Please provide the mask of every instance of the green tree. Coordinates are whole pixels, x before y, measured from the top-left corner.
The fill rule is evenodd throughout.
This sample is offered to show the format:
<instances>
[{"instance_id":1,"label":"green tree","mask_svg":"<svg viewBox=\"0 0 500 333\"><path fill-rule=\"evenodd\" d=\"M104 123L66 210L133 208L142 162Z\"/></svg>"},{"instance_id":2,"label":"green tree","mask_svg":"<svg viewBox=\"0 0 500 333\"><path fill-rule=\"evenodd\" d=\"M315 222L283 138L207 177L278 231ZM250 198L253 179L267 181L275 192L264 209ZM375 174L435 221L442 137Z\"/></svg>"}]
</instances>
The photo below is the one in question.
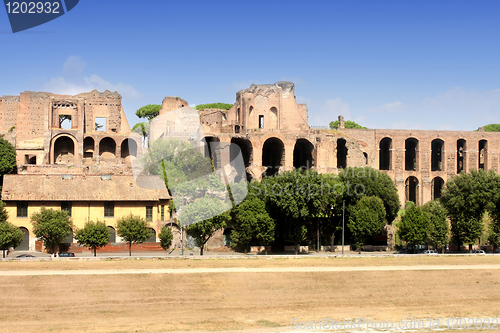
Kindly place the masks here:
<instances>
[{"instance_id":1,"label":"green tree","mask_svg":"<svg viewBox=\"0 0 500 333\"><path fill-rule=\"evenodd\" d=\"M160 241L160 244L163 249L166 250L171 246L173 239L173 235L170 228L164 227L163 227L158 237L159 237Z\"/></svg>"},{"instance_id":2,"label":"green tree","mask_svg":"<svg viewBox=\"0 0 500 333\"><path fill-rule=\"evenodd\" d=\"M136 111L136 116L140 118L147 118L149 121L159 115L159 112L162 107L162 105L153 104L149 104L140 108Z\"/></svg>"},{"instance_id":3,"label":"green tree","mask_svg":"<svg viewBox=\"0 0 500 333\"><path fill-rule=\"evenodd\" d=\"M245 252L246 253L251 241L255 241L259 243L259 245L268 245L274 241L274 235L275 227L274 220L271 218L266 210L265 203L255 196L249 196L233 210L233 217L232 219L233 229L231 233L231 239L234 245L238 245L243 247Z\"/></svg>"},{"instance_id":4,"label":"green tree","mask_svg":"<svg viewBox=\"0 0 500 333\"><path fill-rule=\"evenodd\" d=\"M441 203L437 200L433 200L426 203L422 208L424 212L428 215L429 223L429 234L428 232L429 241L437 247L442 249L442 253L444 253L446 244L448 244L449 240L449 233L450 233L448 220L447 219L447 212Z\"/></svg>"},{"instance_id":5,"label":"green tree","mask_svg":"<svg viewBox=\"0 0 500 333\"><path fill-rule=\"evenodd\" d=\"M451 222L451 233L460 250L462 244L469 244L469 252L472 252L472 246L481 236L484 228L483 223L483 216L486 211L495 211L495 201L500 184L499 177L493 171L487 172L483 170L477 170L473 169L468 173L462 173L448 180L443 190L440 200L447 211Z\"/></svg>"},{"instance_id":6,"label":"green tree","mask_svg":"<svg viewBox=\"0 0 500 333\"><path fill-rule=\"evenodd\" d=\"M33 225L33 231L35 235L43 241L46 248L52 253L54 253L66 236L72 234L72 229L73 225L71 220L66 211L61 210L47 209L43 206L40 211L36 212L31 215L31 222Z\"/></svg>"},{"instance_id":7,"label":"green tree","mask_svg":"<svg viewBox=\"0 0 500 333\"><path fill-rule=\"evenodd\" d=\"M105 223L101 221L89 221L85 223L84 228L77 231L75 237L79 243L89 248L93 249L94 255L96 257L96 250L101 247L105 245L109 242L109 230Z\"/></svg>"},{"instance_id":8,"label":"green tree","mask_svg":"<svg viewBox=\"0 0 500 333\"><path fill-rule=\"evenodd\" d=\"M367 129L367 127L364 127L360 125L353 121L347 120L344 122L345 128L352 129ZM339 121L338 120L336 121L331 121L329 125L331 129L338 129L339 125Z\"/></svg>"},{"instance_id":9,"label":"green tree","mask_svg":"<svg viewBox=\"0 0 500 333\"><path fill-rule=\"evenodd\" d=\"M117 234L129 244L129 256L131 256L131 247L132 243L139 244L145 242L152 234L148 224L145 219L131 213L128 215L118 219L117 224Z\"/></svg>"},{"instance_id":10,"label":"green tree","mask_svg":"<svg viewBox=\"0 0 500 333\"><path fill-rule=\"evenodd\" d=\"M10 174L17 173L16 160L16 151L14 147L6 140L0 137L0 192L1 194L1 189L3 185L3 176L6 174Z\"/></svg>"},{"instance_id":11,"label":"green tree","mask_svg":"<svg viewBox=\"0 0 500 333\"><path fill-rule=\"evenodd\" d=\"M23 233L19 228L8 222L0 222L0 248L3 252L3 258L5 258L5 251L12 247L14 248L20 245L22 241L23 237Z\"/></svg>"},{"instance_id":12,"label":"green tree","mask_svg":"<svg viewBox=\"0 0 500 333\"><path fill-rule=\"evenodd\" d=\"M361 254L362 245L363 246L368 238L381 232L386 222L385 218L386 214L383 202L380 198L373 196L364 196L354 205L350 206L349 211L349 220L348 225L352 235L352 243L355 249L358 249Z\"/></svg>"},{"instance_id":13,"label":"green tree","mask_svg":"<svg viewBox=\"0 0 500 333\"><path fill-rule=\"evenodd\" d=\"M400 202L398 193L394 183L388 175L370 167L348 167L339 174L339 179L344 183L344 194L343 196L346 201L346 207L354 204L363 196L375 196L382 199L386 213L387 220L390 224L396 217L400 207Z\"/></svg>"},{"instance_id":14,"label":"green tree","mask_svg":"<svg viewBox=\"0 0 500 333\"><path fill-rule=\"evenodd\" d=\"M5 258L5 251L12 247L16 247L19 246L23 238L23 234L21 230L7 221L8 218L8 214L5 208L5 203L0 200L0 250L3 250L3 258Z\"/></svg>"},{"instance_id":15,"label":"green tree","mask_svg":"<svg viewBox=\"0 0 500 333\"><path fill-rule=\"evenodd\" d=\"M206 197L198 199L184 207L180 213L179 219L182 221L200 221L187 226L187 233L195 239L196 244L200 249L200 255L203 255L203 249L205 245L212 236L214 232L226 226L226 222L230 220L230 217L227 208L221 200L217 198L212 198Z\"/></svg>"},{"instance_id":16,"label":"green tree","mask_svg":"<svg viewBox=\"0 0 500 333\"><path fill-rule=\"evenodd\" d=\"M401 217L401 221L399 223L397 233L399 238L404 241L408 243L412 243L414 246L413 251L415 250L415 246L426 242L428 238L428 232L429 226L428 217L421 208L411 204L406 207Z\"/></svg>"},{"instance_id":17,"label":"green tree","mask_svg":"<svg viewBox=\"0 0 500 333\"><path fill-rule=\"evenodd\" d=\"M195 108L196 110L211 109L220 109L229 110L233 105L234 104L222 103L210 103L208 104L201 104L196 106Z\"/></svg>"}]
</instances>

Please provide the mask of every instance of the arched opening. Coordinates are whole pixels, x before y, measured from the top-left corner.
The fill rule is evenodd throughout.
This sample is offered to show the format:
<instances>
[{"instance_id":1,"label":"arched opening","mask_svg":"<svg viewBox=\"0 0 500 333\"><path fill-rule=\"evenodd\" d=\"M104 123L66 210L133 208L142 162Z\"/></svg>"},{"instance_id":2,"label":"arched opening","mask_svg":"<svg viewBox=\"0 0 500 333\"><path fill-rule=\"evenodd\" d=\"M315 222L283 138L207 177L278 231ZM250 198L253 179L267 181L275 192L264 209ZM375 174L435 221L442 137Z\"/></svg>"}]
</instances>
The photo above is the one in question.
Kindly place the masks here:
<instances>
[{"instance_id":1,"label":"arched opening","mask_svg":"<svg viewBox=\"0 0 500 333\"><path fill-rule=\"evenodd\" d=\"M204 140L206 143L204 149L204 155L205 157L209 157L211 159L215 169L221 168L220 140L221 139L219 139L215 137L205 137Z\"/></svg>"},{"instance_id":2,"label":"arched opening","mask_svg":"<svg viewBox=\"0 0 500 333\"><path fill-rule=\"evenodd\" d=\"M84 140L84 158L87 159L92 159L94 156L95 141L94 140L92 137L86 137Z\"/></svg>"},{"instance_id":3,"label":"arched opening","mask_svg":"<svg viewBox=\"0 0 500 333\"><path fill-rule=\"evenodd\" d=\"M115 158L116 156L116 143L112 138L106 137L101 140L99 144L99 154L101 158L108 159Z\"/></svg>"},{"instance_id":4,"label":"arched opening","mask_svg":"<svg viewBox=\"0 0 500 333\"><path fill-rule=\"evenodd\" d=\"M60 136L55 140L54 145L54 164L66 164L74 162L75 148L74 141L70 137L66 136Z\"/></svg>"},{"instance_id":5,"label":"arched opening","mask_svg":"<svg viewBox=\"0 0 500 333\"><path fill-rule=\"evenodd\" d=\"M223 244L221 245L229 247L231 246L231 231L234 229L231 227L227 227L229 228L225 228L223 234Z\"/></svg>"},{"instance_id":6,"label":"arched opening","mask_svg":"<svg viewBox=\"0 0 500 333\"><path fill-rule=\"evenodd\" d=\"M345 169L347 166L347 160L348 150L346 146L346 140L344 139L338 139L337 142L337 168Z\"/></svg>"},{"instance_id":7,"label":"arched opening","mask_svg":"<svg viewBox=\"0 0 500 333\"><path fill-rule=\"evenodd\" d=\"M438 199L441 197L441 193L444 185L444 180L440 177L436 177L432 180L431 184L432 196L432 200Z\"/></svg>"},{"instance_id":8,"label":"arched opening","mask_svg":"<svg viewBox=\"0 0 500 333\"><path fill-rule=\"evenodd\" d=\"M408 171L416 171L418 167L418 145L419 143L417 139L413 138L409 138L405 140L405 170Z\"/></svg>"},{"instance_id":9,"label":"arched opening","mask_svg":"<svg viewBox=\"0 0 500 333\"><path fill-rule=\"evenodd\" d=\"M147 242L156 242L156 232L153 228L149 228L151 232L151 236L148 238Z\"/></svg>"},{"instance_id":10,"label":"arched opening","mask_svg":"<svg viewBox=\"0 0 500 333\"><path fill-rule=\"evenodd\" d=\"M405 186L406 198L406 202L411 201L417 205L418 205L418 180L415 176L411 176L406 179Z\"/></svg>"},{"instance_id":11,"label":"arched opening","mask_svg":"<svg viewBox=\"0 0 500 333\"><path fill-rule=\"evenodd\" d=\"M108 242L111 243L115 243L116 241L116 232L114 227L110 226L108 226L109 236Z\"/></svg>"},{"instance_id":12,"label":"arched opening","mask_svg":"<svg viewBox=\"0 0 500 333\"><path fill-rule=\"evenodd\" d=\"M270 112L269 128L274 129L274 128L278 128L278 111L276 107L271 107Z\"/></svg>"},{"instance_id":13,"label":"arched opening","mask_svg":"<svg viewBox=\"0 0 500 333\"><path fill-rule=\"evenodd\" d=\"M462 139L458 139L460 140L457 140L457 174L458 174L462 171L466 170L466 160L467 162L466 155L467 155L466 140Z\"/></svg>"},{"instance_id":14,"label":"arched opening","mask_svg":"<svg viewBox=\"0 0 500 333\"><path fill-rule=\"evenodd\" d=\"M279 171L279 169L284 163L285 154L285 150L283 142L279 139L274 137L266 140L263 147L262 154L262 160L263 166L267 168L263 175L268 177L276 175Z\"/></svg>"},{"instance_id":15,"label":"arched opening","mask_svg":"<svg viewBox=\"0 0 500 333\"><path fill-rule=\"evenodd\" d=\"M379 170L391 170L392 168L392 138L385 137L380 141L379 146Z\"/></svg>"},{"instance_id":16,"label":"arched opening","mask_svg":"<svg viewBox=\"0 0 500 333\"><path fill-rule=\"evenodd\" d=\"M442 171L443 151L444 146L444 142L440 139L434 139L431 143L431 171Z\"/></svg>"},{"instance_id":17,"label":"arched opening","mask_svg":"<svg viewBox=\"0 0 500 333\"><path fill-rule=\"evenodd\" d=\"M21 227L19 228L23 234L23 237L21 242L19 246L15 248L15 250L20 251L29 251L29 231L28 229L24 227Z\"/></svg>"},{"instance_id":18,"label":"arched opening","mask_svg":"<svg viewBox=\"0 0 500 333\"><path fill-rule=\"evenodd\" d=\"M295 144L294 148L293 157L293 165L295 169L301 168L307 170L314 166L314 162L313 155L314 146L311 142L306 139L298 139Z\"/></svg>"},{"instance_id":19,"label":"arched opening","mask_svg":"<svg viewBox=\"0 0 500 333\"><path fill-rule=\"evenodd\" d=\"M126 159L132 157L137 157L137 144L135 140L131 139L126 139L122 142L121 147L121 158Z\"/></svg>"},{"instance_id":20,"label":"arched opening","mask_svg":"<svg viewBox=\"0 0 500 333\"><path fill-rule=\"evenodd\" d=\"M365 165L368 165L369 160L368 158L368 154L365 152L363 152L364 159L365 163Z\"/></svg>"},{"instance_id":21,"label":"arched opening","mask_svg":"<svg viewBox=\"0 0 500 333\"><path fill-rule=\"evenodd\" d=\"M480 140L479 143L478 152L479 150L479 158L478 156L479 163L478 168L481 169L486 170L487 168L488 154L488 144L487 140Z\"/></svg>"},{"instance_id":22,"label":"arched opening","mask_svg":"<svg viewBox=\"0 0 500 333\"><path fill-rule=\"evenodd\" d=\"M252 163L253 157L253 148L250 140L239 138L231 138L230 155L230 159L232 163L238 155L241 154L243 159L245 169L249 167ZM252 179L251 175L247 172L245 172L246 180L249 181ZM235 181L238 182L244 176L239 174Z\"/></svg>"}]
</instances>

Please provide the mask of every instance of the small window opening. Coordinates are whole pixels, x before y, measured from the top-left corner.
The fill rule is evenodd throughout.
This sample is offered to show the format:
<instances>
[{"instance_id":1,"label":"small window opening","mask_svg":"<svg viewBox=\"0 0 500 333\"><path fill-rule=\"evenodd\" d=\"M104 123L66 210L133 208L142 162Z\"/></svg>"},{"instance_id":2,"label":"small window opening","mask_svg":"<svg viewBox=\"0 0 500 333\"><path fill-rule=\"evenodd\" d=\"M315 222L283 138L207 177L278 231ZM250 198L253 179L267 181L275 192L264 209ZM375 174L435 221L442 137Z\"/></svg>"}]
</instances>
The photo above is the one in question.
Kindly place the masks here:
<instances>
[{"instance_id":1,"label":"small window opening","mask_svg":"<svg viewBox=\"0 0 500 333\"><path fill-rule=\"evenodd\" d=\"M263 115L259 115L259 128L263 129L264 127L264 117Z\"/></svg>"},{"instance_id":2,"label":"small window opening","mask_svg":"<svg viewBox=\"0 0 500 333\"><path fill-rule=\"evenodd\" d=\"M100 131L104 132L106 131L107 119L108 118L102 117L96 117L95 120L95 129L96 131Z\"/></svg>"}]
</instances>

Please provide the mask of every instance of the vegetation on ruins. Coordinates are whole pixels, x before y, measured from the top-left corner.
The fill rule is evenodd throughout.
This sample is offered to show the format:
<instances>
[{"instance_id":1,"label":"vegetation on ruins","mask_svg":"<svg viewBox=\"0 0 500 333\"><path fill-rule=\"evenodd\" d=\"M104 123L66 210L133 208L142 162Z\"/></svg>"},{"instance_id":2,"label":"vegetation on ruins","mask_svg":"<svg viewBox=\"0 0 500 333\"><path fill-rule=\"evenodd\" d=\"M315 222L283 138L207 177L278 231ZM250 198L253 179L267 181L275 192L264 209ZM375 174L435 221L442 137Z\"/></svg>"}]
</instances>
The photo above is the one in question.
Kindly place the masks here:
<instances>
[{"instance_id":1,"label":"vegetation on ruins","mask_svg":"<svg viewBox=\"0 0 500 333\"><path fill-rule=\"evenodd\" d=\"M205 245L212 236L215 231L225 227L230 218L229 212L225 208L229 209L229 207L224 207L224 203L219 198L206 196L206 197L198 199L183 208L180 213L180 220L189 221L200 221L187 226L187 234L194 238L197 246L200 248L200 255L203 255L203 249Z\"/></svg>"},{"instance_id":2,"label":"vegetation on ruins","mask_svg":"<svg viewBox=\"0 0 500 333\"><path fill-rule=\"evenodd\" d=\"M196 110L211 109L218 109L229 110L233 105L234 104L222 103L211 103L207 104L200 104L195 107Z\"/></svg>"},{"instance_id":3,"label":"vegetation on ruins","mask_svg":"<svg viewBox=\"0 0 500 333\"><path fill-rule=\"evenodd\" d=\"M260 245L268 245L274 241L275 227L275 222L269 215L266 209L264 202L256 196L250 195L232 211L232 223L233 229L231 233L231 242L233 247L239 246L243 248L245 253L246 253L252 241Z\"/></svg>"},{"instance_id":4,"label":"vegetation on ruins","mask_svg":"<svg viewBox=\"0 0 500 333\"><path fill-rule=\"evenodd\" d=\"M82 229L77 230L75 237L78 243L83 245L93 250L94 256L96 256L96 250L101 247L105 245L109 242L109 229L103 221L87 221Z\"/></svg>"},{"instance_id":5,"label":"vegetation on ruins","mask_svg":"<svg viewBox=\"0 0 500 333\"><path fill-rule=\"evenodd\" d=\"M500 186L500 177L492 171L488 172L474 169L467 173L462 173L448 180L441 196L441 202L446 209L451 222L451 233L454 240L459 247L463 244L469 244L469 252L472 252L472 246L481 236L484 228L483 223L483 216L487 210L491 212L494 217L498 216L496 203L498 199L498 189ZM495 223L498 223L495 217Z\"/></svg>"},{"instance_id":6,"label":"vegetation on ruins","mask_svg":"<svg viewBox=\"0 0 500 333\"><path fill-rule=\"evenodd\" d=\"M344 123L345 128L352 129L367 129L367 127L362 126L353 121L349 120L346 120ZM332 129L338 129L339 125L339 121L337 119L336 121L332 121L329 123L329 127Z\"/></svg>"},{"instance_id":7,"label":"vegetation on ruins","mask_svg":"<svg viewBox=\"0 0 500 333\"><path fill-rule=\"evenodd\" d=\"M483 126L484 131L489 132L500 132L500 124L490 124Z\"/></svg>"},{"instance_id":8,"label":"vegetation on ruins","mask_svg":"<svg viewBox=\"0 0 500 333\"><path fill-rule=\"evenodd\" d=\"M352 234L351 241L351 248L356 249L360 252L368 237L380 234L386 222L386 214L383 202L380 198L373 196L364 196L354 204L349 207L349 219L348 226Z\"/></svg>"},{"instance_id":9,"label":"vegetation on ruins","mask_svg":"<svg viewBox=\"0 0 500 333\"><path fill-rule=\"evenodd\" d=\"M163 249L166 250L171 246L173 239L173 235L171 229L166 227L162 227L160 234L158 236L160 240L160 244Z\"/></svg>"},{"instance_id":10,"label":"vegetation on ruins","mask_svg":"<svg viewBox=\"0 0 500 333\"><path fill-rule=\"evenodd\" d=\"M140 118L147 118L149 121L159 115L159 112L162 107L162 105L154 104L150 104L139 108L136 112L136 116Z\"/></svg>"},{"instance_id":11,"label":"vegetation on ruins","mask_svg":"<svg viewBox=\"0 0 500 333\"><path fill-rule=\"evenodd\" d=\"M148 224L145 219L139 216L133 215L132 213L127 216L118 219L117 224L117 235L119 236L129 244L129 256L131 256L131 249L132 243L139 244L145 242L152 234Z\"/></svg>"},{"instance_id":12,"label":"vegetation on ruins","mask_svg":"<svg viewBox=\"0 0 500 333\"><path fill-rule=\"evenodd\" d=\"M12 247L16 247L20 245L23 238L23 234L21 230L17 227L7 221L8 214L5 208L5 203L0 200L0 248L3 252L3 258L5 258L5 251L9 250Z\"/></svg>"},{"instance_id":13,"label":"vegetation on ruins","mask_svg":"<svg viewBox=\"0 0 500 333\"><path fill-rule=\"evenodd\" d=\"M65 237L72 234L72 229L73 225L71 220L66 211L62 210L47 209L43 206L40 211L36 212L31 215L31 222L33 226L33 231L36 236L43 241L45 247L52 253L56 252L59 246L63 241Z\"/></svg>"}]
</instances>

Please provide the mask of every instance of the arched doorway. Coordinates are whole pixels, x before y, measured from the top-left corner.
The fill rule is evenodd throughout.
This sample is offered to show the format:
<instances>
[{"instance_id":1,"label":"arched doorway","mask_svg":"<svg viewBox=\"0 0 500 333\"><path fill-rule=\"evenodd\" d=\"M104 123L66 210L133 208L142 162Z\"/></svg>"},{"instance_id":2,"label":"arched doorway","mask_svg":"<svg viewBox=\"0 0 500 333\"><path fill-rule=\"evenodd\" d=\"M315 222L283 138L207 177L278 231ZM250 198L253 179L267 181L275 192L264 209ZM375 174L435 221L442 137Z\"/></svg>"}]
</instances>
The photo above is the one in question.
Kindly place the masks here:
<instances>
[{"instance_id":1,"label":"arched doorway","mask_svg":"<svg viewBox=\"0 0 500 333\"><path fill-rule=\"evenodd\" d=\"M405 182L406 202L411 201L416 205L418 205L419 196L418 195L418 183L419 183L417 178L413 176L411 176L407 178Z\"/></svg>"},{"instance_id":2,"label":"arched doorway","mask_svg":"<svg viewBox=\"0 0 500 333\"><path fill-rule=\"evenodd\" d=\"M348 149L346 146L346 140L344 139L338 139L337 142L337 168L341 169L345 169L347 166L347 161Z\"/></svg>"},{"instance_id":3,"label":"arched doorway","mask_svg":"<svg viewBox=\"0 0 500 333\"><path fill-rule=\"evenodd\" d=\"M220 140L220 139L216 137L205 137L204 140L206 144L204 148L204 155L205 157L209 157L212 161L213 165L215 169L219 169L221 166Z\"/></svg>"},{"instance_id":4,"label":"arched doorway","mask_svg":"<svg viewBox=\"0 0 500 333\"><path fill-rule=\"evenodd\" d=\"M225 228L223 234L223 242L222 246L226 246L231 247L231 231L234 229L231 227L227 227L229 228Z\"/></svg>"},{"instance_id":5,"label":"arched doorway","mask_svg":"<svg viewBox=\"0 0 500 333\"><path fill-rule=\"evenodd\" d=\"M240 153L241 154L243 161L245 169L251 166L253 159L253 149L251 141L246 139L238 138L231 138L230 155L231 164ZM247 172L245 172L246 180L250 181L253 177ZM236 183L241 179L235 179ZM242 175L238 175L238 178L242 177Z\"/></svg>"},{"instance_id":6,"label":"arched doorway","mask_svg":"<svg viewBox=\"0 0 500 333\"><path fill-rule=\"evenodd\" d=\"M386 137L380 141L379 146L379 170L391 170L392 166L392 138Z\"/></svg>"},{"instance_id":7,"label":"arched doorway","mask_svg":"<svg viewBox=\"0 0 500 333\"><path fill-rule=\"evenodd\" d=\"M262 155L262 164L266 169L263 175L267 177L276 175L279 171L279 168L284 164L285 154L285 150L283 142L277 138L273 137L266 140L263 146Z\"/></svg>"},{"instance_id":8,"label":"arched doorway","mask_svg":"<svg viewBox=\"0 0 500 333\"><path fill-rule=\"evenodd\" d=\"M86 137L84 140L84 158L87 159L92 159L94 156L95 142L93 138L91 137Z\"/></svg>"},{"instance_id":9,"label":"arched doorway","mask_svg":"<svg viewBox=\"0 0 500 333\"><path fill-rule=\"evenodd\" d=\"M53 164L69 164L74 163L75 157L75 144L72 138L65 136L59 136L54 142L53 146L54 156Z\"/></svg>"},{"instance_id":10,"label":"arched doorway","mask_svg":"<svg viewBox=\"0 0 500 333\"><path fill-rule=\"evenodd\" d=\"M314 146L309 140L305 139L298 139L295 144L294 148L293 163L295 169L303 168L307 170L314 166L314 162L313 155Z\"/></svg>"},{"instance_id":11,"label":"arched doorway","mask_svg":"<svg viewBox=\"0 0 500 333\"><path fill-rule=\"evenodd\" d=\"M444 180L440 177L436 177L432 180L431 184L432 196L432 200L439 199L441 196L442 191L444 184Z\"/></svg>"},{"instance_id":12,"label":"arched doorway","mask_svg":"<svg viewBox=\"0 0 500 333\"><path fill-rule=\"evenodd\" d=\"M112 138L108 137L106 137L101 140L99 144L99 154L101 158L107 159L111 159L116 157L116 143Z\"/></svg>"},{"instance_id":13,"label":"arched doorway","mask_svg":"<svg viewBox=\"0 0 500 333\"><path fill-rule=\"evenodd\" d=\"M487 140L480 140L478 149L479 153L478 159L479 163L478 168L481 169L486 170L487 168L488 154L488 144Z\"/></svg>"},{"instance_id":14,"label":"arched doorway","mask_svg":"<svg viewBox=\"0 0 500 333\"><path fill-rule=\"evenodd\" d=\"M111 243L115 243L116 241L116 232L114 227L110 226L108 226L109 235L109 239L108 242Z\"/></svg>"},{"instance_id":15,"label":"arched doorway","mask_svg":"<svg viewBox=\"0 0 500 333\"><path fill-rule=\"evenodd\" d=\"M130 157L137 157L137 144L135 140L131 139L126 139L122 141L121 148L121 158L126 159L130 159Z\"/></svg>"},{"instance_id":16,"label":"arched doorway","mask_svg":"<svg viewBox=\"0 0 500 333\"><path fill-rule=\"evenodd\" d=\"M460 139L458 140L457 141L457 174L458 174L462 171L466 170L467 154L466 140L464 139Z\"/></svg>"},{"instance_id":17,"label":"arched doorway","mask_svg":"<svg viewBox=\"0 0 500 333\"><path fill-rule=\"evenodd\" d=\"M20 251L29 251L29 231L28 229L24 227L21 227L19 228L23 234L23 237L21 242L19 246L15 248L15 250Z\"/></svg>"},{"instance_id":18,"label":"arched doorway","mask_svg":"<svg viewBox=\"0 0 500 333\"><path fill-rule=\"evenodd\" d=\"M149 228L151 232L151 235L146 242L156 242L156 233L155 229L151 228Z\"/></svg>"},{"instance_id":19,"label":"arched doorway","mask_svg":"<svg viewBox=\"0 0 500 333\"><path fill-rule=\"evenodd\" d=\"M416 171L418 167L418 145L419 143L417 139L413 138L409 138L405 140L405 170L410 171Z\"/></svg>"},{"instance_id":20,"label":"arched doorway","mask_svg":"<svg viewBox=\"0 0 500 333\"><path fill-rule=\"evenodd\" d=\"M443 151L444 145L444 141L440 139L434 139L431 143L431 171L442 171Z\"/></svg>"}]
</instances>

